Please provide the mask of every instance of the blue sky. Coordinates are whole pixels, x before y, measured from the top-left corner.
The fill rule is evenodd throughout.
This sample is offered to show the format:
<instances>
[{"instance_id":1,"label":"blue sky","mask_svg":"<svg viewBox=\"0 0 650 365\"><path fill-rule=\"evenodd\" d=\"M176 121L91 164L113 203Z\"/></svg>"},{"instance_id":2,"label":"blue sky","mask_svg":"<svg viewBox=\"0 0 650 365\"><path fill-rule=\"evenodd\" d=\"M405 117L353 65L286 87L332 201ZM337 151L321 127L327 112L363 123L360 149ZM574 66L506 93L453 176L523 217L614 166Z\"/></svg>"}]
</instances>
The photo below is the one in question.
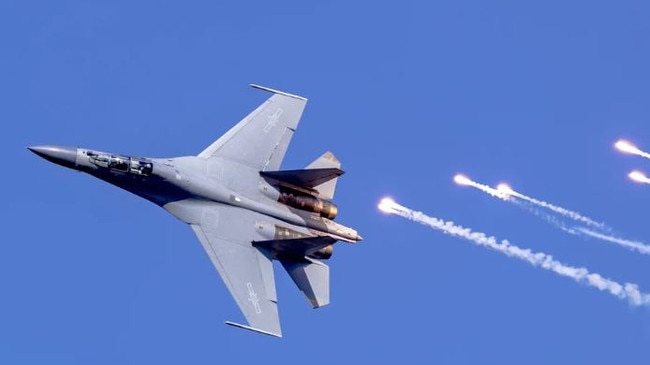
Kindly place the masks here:
<instances>
[{"instance_id":1,"label":"blue sky","mask_svg":"<svg viewBox=\"0 0 650 365\"><path fill-rule=\"evenodd\" d=\"M578 211L610 225L629 238L650 238L647 216L650 188L630 183L625 176L632 168L650 169L650 161L615 153L611 144L623 136L650 150L650 7L644 1L547 1L534 4L518 1L355 2L253 1L249 2L11 1L0 2L0 117L4 130L0 137L4 167L3 242L0 257L0 364L254 363L264 361L323 364L360 362L468 364L641 363L650 356L650 318L647 308L636 308L607 294L408 221L377 213L376 202L387 193L406 206L494 235L622 282L631 281L650 292L650 258L601 242L568 236L513 206L451 182L457 171L490 185L505 179L522 192ZM366 240L355 246L338 244L331 262L332 304L313 311L282 270L276 274L284 338L280 340L224 326L223 321L243 318L190 229L154 205L90 177L45 162L24 149L31 144L59 144L156 157L196 154L269 96L247 86L252 82L303 95L310 99L283 166L298 169L328 149L336 153L346 171L337 188L338 221L357 228Z\"/></svg>"}]
</instances>

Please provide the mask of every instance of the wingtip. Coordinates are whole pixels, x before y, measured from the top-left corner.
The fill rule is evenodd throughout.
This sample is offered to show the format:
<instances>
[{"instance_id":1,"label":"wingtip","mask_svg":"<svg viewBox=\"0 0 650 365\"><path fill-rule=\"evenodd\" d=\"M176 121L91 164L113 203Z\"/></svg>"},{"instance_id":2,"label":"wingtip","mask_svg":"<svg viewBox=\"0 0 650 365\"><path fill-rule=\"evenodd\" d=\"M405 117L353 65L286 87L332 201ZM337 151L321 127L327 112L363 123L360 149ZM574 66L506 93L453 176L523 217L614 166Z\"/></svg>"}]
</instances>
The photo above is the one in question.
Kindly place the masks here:
<instances>
[{"instance_id":1,"label":"wingtip","mask_svg":"<svg viewBox=\"0 0 650 365\"><path fill-rule=\"evenodd\" d=\"M274 89L263 86L257 84L251 83L250 86L257 89L289 97L305 101L307 101L307 98L298 95L292 94Z\"/></svg>"},{"instance_id":2,"label":"wingtip","mask_svg":"<svg viewBox=\"0 0 650 365\"><path fill-rule=\"evenodd\" d=\"M225 321L225 324L235 327L267 335L279 338L282 338L282 335L280 331L277 333L272 332L263 330L249 326L229 321Z\"/></svg>"}]
</instances>

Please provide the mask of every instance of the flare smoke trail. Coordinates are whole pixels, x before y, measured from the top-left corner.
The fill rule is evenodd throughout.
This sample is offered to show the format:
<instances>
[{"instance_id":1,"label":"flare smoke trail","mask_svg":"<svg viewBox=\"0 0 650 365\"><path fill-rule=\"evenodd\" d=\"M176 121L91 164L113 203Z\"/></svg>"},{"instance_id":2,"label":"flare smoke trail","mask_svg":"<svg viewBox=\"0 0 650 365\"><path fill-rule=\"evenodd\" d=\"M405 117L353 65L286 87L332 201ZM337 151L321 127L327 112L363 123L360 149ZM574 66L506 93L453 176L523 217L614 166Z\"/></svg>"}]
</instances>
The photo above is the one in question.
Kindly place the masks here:
<instances>
[{"instance_id":1,"label":"flare smoke trail","mask_svg":"<svg viewBox=\"0 0 650 365\"><path fill-rule=\"evenodd\" d=\"M628 249L644 254L650 254L650 247L642 242L624 239L608 233L611 232L611 228L602 223L591 224L597 231L584 227L579 227L567 228L564 224L553 217L543 213L532 207L522 206L539 217L545 220L554 226L570 234L580 235L598 239L619 245ZM530 199L535 200L515 191L505 184L500 184L497 189L505 193L516 197L520 197L528 202ZM580 215L583 219L578 219L571 215L562 214L562 215L584 223L590 219ZM645 183L650 183L650 179L641 174L646 179ZM569 213L578 215L578 213L568 211ZM551 211L558 212L557 210L549 208ZM542 206L541 205L531 201L531 203ZM541 202L540 203L551 205L549 203Z\"/></svg>"},{"instance_id":2,"label":"flare smoke trail","mask_svg":"<svg viewBox=\"0 0 650 365\"><path fill-rule=\"evenodd\" d=\"M506 184L499 184L496 190L497 190L508 196L512 196L526 201L536 205L550 210L556 213L600 230L611 230L603 223L597 222L592 219L574 211L540 200L528 196L514 190Z\"/></svg>"},{"instance_id":3,"label":"flare smoke trail","mask_svg":"<svg viewBox=\"0 0 650 365\"><path fill-rule=\"evenodd\" d=\"M458 174L454 178L454 180L457 184L469 186L476 188L492 196L515 203L517 201L509 198L514 197L550 210L564 216L583 223L601 230L609 230L605 224L597 222L589 218L571 210L554 205L550 203L527 196L519 192L515 191L509 186L505 184L499 184L497 188L495 189L487 185L476 182L463 175Z\"/></svg>"},{"instance_id":4,"label":"flare smoke trail","mask_svg":"<svg viewBox=\"0 0 650 365\"><path fill-rule=\"evenodd\" d=\"M498 242L496 238L480 232L474 232L470 229L457 225L450 221L445 221L408 208L395 203L391 198L385 198L380 202L379 207L383 212L392 213L450 235L465 239L480 246L484 246L504 254L524 261L536 267L540 267L572 279L577 282L586 284L617 297L626 300L631 304L637 306L650 305L650 294L642 293L636 284L628 283L621 284L596 273L591 273L585 268L568 266L556 260L550 255L539 252L535 253L528 249L523 249L510 243L506 240Z\"/></svg>"},{"instance_id":5,"label":"flare smoke trail","mask_svg":"<svg viewBox=\"0 0 650 365\"><path fill-rule=\"evenodd\" d=\"M624 239L613 236L607 235L597 232L581 227L576 227L574 230L584 235L596 238L602 240L614 243L620 245L629 249L635 251L645 254L650 254L650 246L647 245L641 242L629 240Z\"/></svg>"},{"instance_id":6,"label":"flare smoke trail","mask_svg":"<svg viewBox=\"0 0 650 365\"><path fill-rule=\"evenodd\" d=\"M598 239L619 245L628 249L644 254L650 254L650 247L642 242L627 240L610 234L612 229L603 223L600 223L578 213L525 195L516 191L506 184L499 184L496 189L486 185L476 182L463 175L456 175L453 180L460 185L464 185L474 187L493 196L512 203L546 221L553 226L569 234L585 236ZM566 224L553 215L540 210L536 206L547 209L562 216L585 224L595 230L584 227L576 227L568 228ZM650 184L650 179L642 173L638 171L634 171L629 175L632 180L643 183Z\"/></svg>"},{"instance_id":7,"label":"flare smoke trail","mask_svg":"<svg viewBox=\"0 0 650 365\"><path fill-rule=\"evenodd\" d=\"M549 213L538 208L532 204L510 199L509 201L521 208L529 212L552 225L552 226L570 234L577 235L582 234L574 229L568 228L566 224L556 215Z\"/></svg>"},{"instance_id":8,"label":"flare smoke trail","mask_svg":"<svg viewBox=\"0 0 650 365\"><path fill-rule=\"evenodd\" d=\"M616 244L628 249L644 254L650 254L650 246L642 242L638 241L629 240L612 235L586 228L587 227L574 226L570 228L555 215L542 210L532 205L528 205L511 199L510 201L519 207L524 209L547 222L556 228L573 235L585 236Z\"/></svg>"},{"instance_id":9,"label":"flare smoke trail","mask_svg":"<svg viewBox=\"0 0 650 365\"><path fill-rule=\"evenodd\" d=\"M504 192L497 189L491 188L490 186L478 183L473 181L464 175L460 174L454 175L454 180L457 184L470 186L482 191L490 195L504 200L508 200L508 195Z\"/></svg>"},{"instance_id":10,"label":"flare smoke trail","mask_svg":"<svg viewBox=\"0 0 650 365\"><path fill-rule=\"evenodd\" d=\"M650 159L650 153L641 150L628 141L624 140L619 140L614 144L615 148L624 153L632 154L635 155L649 159Z\"/></svg>"}]
</instances>

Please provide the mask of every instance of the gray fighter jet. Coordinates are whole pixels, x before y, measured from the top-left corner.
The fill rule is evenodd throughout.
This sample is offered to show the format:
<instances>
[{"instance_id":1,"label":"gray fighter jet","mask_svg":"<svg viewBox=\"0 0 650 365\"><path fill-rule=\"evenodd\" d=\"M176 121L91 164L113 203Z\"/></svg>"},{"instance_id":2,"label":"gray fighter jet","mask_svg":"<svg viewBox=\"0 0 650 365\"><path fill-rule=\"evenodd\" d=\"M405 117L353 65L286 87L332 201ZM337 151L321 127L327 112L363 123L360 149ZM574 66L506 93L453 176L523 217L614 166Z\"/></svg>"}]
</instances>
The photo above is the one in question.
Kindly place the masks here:
<instances>
[{"instance_id":1,"label":"gray fighter jet","mask_svg":"<svg viewBox=\"0 0 650 365\"><path fill-rule=\"evenodd\" d=\"M322 261L331 258L334 243L338 241L354 243L363 239L356 231L333 221L337 214L337 206L332 203L337 178L343 174L338 161L330 151L318 158L304 169L280 170L280 166L308 99L257 85L250 86L273 93L271 97L198 155L172 158L145 158L113 154L81 148L54 146L35 146L28 149L53 163L87 173L155 203L191 227L247 320L248 325L226 322L230 325L274 336L281 337L272 259L278 260L314 308L329 304L329 267Z\"/></svg>"}]
</instances>

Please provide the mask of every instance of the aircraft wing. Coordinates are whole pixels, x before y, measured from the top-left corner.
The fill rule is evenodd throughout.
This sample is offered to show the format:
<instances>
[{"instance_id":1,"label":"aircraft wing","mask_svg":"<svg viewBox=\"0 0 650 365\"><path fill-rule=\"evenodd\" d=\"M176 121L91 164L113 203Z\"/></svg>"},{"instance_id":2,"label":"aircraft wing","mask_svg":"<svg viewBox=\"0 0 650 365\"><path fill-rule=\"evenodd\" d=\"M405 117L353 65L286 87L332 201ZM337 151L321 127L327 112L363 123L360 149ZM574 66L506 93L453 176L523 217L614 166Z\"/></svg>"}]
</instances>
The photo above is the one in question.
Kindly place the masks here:
<instances>
[{"instance_id":1,"label":"aircraft wing","mask_svg":"<svg viewBox=\"0 0 650 365\"><path fill-rule=\"evenodd\" d=\"M256 228L256 213L230 206L214 204L203 208L200 224L191 224L192 228L219 274L250 325L243 325L231 322L226 322L227 324L274 336L281 337L281 330L277 302L272 262L266 250L253 247L252 241L260 238Z\"/></svg>"},{"instance_id":2,"label":"aircraft wing","mask_svg":"<svg viewBox=\"0 0 650 365\"><path fill-rule=\"evenodd\" d=\"M198 155L200 157L207 159L217 156L246 165L258 171L273 170L278 170L286 152L288 146L301 118L307 99L302 97L255 85L251 85L252 87L271 92L274 94L256 109Z\"/></svg>"}]
</instances>

